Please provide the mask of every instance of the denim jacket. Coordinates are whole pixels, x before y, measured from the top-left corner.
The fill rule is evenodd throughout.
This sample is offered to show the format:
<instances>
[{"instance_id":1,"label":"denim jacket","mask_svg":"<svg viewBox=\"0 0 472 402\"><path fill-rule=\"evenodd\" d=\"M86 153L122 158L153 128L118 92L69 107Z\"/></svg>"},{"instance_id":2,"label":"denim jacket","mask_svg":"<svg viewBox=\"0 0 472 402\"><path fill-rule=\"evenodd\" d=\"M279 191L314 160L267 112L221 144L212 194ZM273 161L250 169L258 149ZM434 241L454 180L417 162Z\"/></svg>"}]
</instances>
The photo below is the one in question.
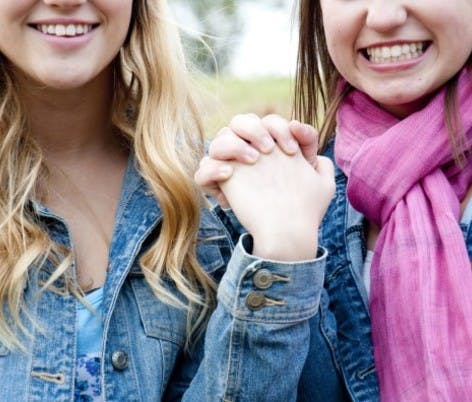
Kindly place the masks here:
<instances>
[{"instance_id":1,"label":"denim jacket","mask_svg":"<svg viewBox=\"0 0 472 402\"><path fill-rule=\"evenodd\" d=\"M318 311L324 277L324 256L310 261L288 264L260 260L246 253L241 240L235 247L239 233L227 222L228 218L221 210L202 210L197 249L197 257L202 267L220 283L217 306L211 317L205 335L190 354L185 352L186 313L164 303L154 296L139 266L139 257L158 235L162 214L158 203L135 168L134 163L130 162L125 176L111 244L108 272L103 289L103 341L101 349L101 371L103 401L284 401L295 400L297 382L308 353L307 340L310 333L308 321ZM67 289L63 280L58 280L44 292L37 292L54 270L50 265L31 268L24 292L28 315L23 317L30 335L20 338L27 351L9 351L0 342L0 400L13 402L40 401L73 401L76 364L76 300ZM64 221L41 205L33 201L32 209L39 222L47 229L53 239L68 248L72 247L68 230ZM300 342L289 342L293 336L300 336ZM179 296L171 282L168 286Z\"/></svg>"}]
</instances>

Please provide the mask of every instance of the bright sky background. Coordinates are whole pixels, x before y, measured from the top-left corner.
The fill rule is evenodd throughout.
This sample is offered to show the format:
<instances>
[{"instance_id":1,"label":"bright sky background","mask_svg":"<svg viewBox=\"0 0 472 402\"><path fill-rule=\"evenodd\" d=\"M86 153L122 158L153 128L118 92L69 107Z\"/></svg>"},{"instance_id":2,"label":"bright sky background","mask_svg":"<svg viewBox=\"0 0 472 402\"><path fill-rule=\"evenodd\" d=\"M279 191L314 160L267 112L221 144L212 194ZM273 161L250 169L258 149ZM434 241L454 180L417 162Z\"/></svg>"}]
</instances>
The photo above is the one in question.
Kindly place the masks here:
<instances>
[{"instance_id":1,"label":"bright sky background","mask_svg":"<svg viewBox=\"0 0 472 402\"><path fill-rule=\"evenodd\" d=\"M269 0L265 1L253 0L238 0L240 19L242 24L241 33L237 38L227 38L226 46L233 46L234 50L230 59L231 61L228 69L228 73L240 78L247 78L261 76L289 76L293 74L296 59L297 37L296 30L292 30L292 6L293 0ZM173 6L178 21L191 30L198 30L198 23L187 8L181 6L176 2ZM284 6L276 7L272 5L275 1Z\"/></svg>"},{"instance_id":2,"label":"bright sky background","mask_svg":"<svg viewBox=\"0 0 472 402\"><path fill-rule=\"evenodd\" d=\"M296 56L297 43L296 38L296 30L291 28L292 20L292 1L286 1L286 6L279 8L268 7L254 0L241 1L241 13L244 26L242 38L233 55L229 71L237 77L245 78L253 76L265 76L269 75L286 76L293 74Z\"/></svg>"}]
</instances>

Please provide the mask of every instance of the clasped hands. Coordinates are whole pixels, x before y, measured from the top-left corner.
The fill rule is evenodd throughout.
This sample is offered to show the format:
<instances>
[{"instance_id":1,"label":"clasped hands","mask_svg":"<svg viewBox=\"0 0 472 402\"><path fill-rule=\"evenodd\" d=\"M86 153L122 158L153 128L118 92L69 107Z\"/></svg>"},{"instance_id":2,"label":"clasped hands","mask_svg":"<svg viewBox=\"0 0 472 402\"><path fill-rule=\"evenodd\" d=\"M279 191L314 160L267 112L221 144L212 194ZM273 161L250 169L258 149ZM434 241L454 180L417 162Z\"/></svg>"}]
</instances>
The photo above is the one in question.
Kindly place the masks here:
<instances>
[{"instance_id":1,"label":"clasped hands","mask_svg":"<svg viewBox=\"0 0 472 402\"><path fill-rule=\"evenodd\" d=\"M314 259L318 243L318 228L335 191L333 163L327 158L317 155L317 133L313 127L296 121L288 121L277 115L271 115L261 118L253 114L236 115L227 127L221 129L210 145L208 157L203 158L195 175L196 182L223 207L231 207L241 223L254 238L253 254L261 258L284 261L296 261Z\"/></svg>"}]
</instances>

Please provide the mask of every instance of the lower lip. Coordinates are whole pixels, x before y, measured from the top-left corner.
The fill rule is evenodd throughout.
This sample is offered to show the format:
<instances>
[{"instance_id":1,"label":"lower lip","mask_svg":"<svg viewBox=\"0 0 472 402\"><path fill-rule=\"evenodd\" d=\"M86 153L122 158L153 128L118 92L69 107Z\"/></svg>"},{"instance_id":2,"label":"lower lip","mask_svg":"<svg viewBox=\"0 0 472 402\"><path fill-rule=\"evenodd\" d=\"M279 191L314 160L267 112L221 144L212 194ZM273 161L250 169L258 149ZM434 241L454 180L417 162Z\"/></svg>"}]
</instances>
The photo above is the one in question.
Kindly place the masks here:
<instances>
[{"instance_id":1,"label":"lower lip","mask_svg":"<svg viewBox=\"0 0 472 402\"><path fill-rule=\"evenodd\" d=\"M375 63L370 61L366 59L364 55L360 54L361 59L362 59L364 64L366 64L368 68L377 72L384 73L389 72L393 72L406 70L414 67L421 63L425 58L428 53L429 47L422 55L413 59L394 62L386 63Z\"/></svg>"},{"instance_id":2,"label":"lower lip","mask_svg":"<svg viewBox=\"0 0 472 402\"><path fill-rule=\"evenodd\" d=\"M79 36L70 37L64 36L58 36L46 34L33 28L32 28L38 35L50 45L57 49L62 50L74 50L80 48L84 46L91 41L95 32L97 28L93 29L87 33Z\"/></svg>"}]
</instances>

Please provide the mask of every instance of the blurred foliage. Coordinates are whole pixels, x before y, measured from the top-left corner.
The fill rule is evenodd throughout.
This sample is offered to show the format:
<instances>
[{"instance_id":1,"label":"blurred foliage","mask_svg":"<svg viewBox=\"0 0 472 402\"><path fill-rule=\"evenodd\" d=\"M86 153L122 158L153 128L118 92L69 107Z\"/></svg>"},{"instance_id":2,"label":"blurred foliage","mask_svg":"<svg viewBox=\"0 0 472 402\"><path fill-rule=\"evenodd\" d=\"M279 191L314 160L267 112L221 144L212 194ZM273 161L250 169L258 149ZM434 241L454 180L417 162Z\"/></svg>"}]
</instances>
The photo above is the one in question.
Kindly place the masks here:
<instances>
[{"instance_id":1,"label":"blurred foliage","mask_svg":"<svg viewBox=\"0 0 472 402\"><path fill-rule=\"evenodd\" d=\"M182 19L187 21L187 31L183 38L184 45L187 55L193 64L202 71L206 73L214 73L218 71L223 71L227 65L234 47L237 46L242 27L238 10L238 0L173 0L173 4L177 11L188 15Z\"/></svg>"}]
</instances>

